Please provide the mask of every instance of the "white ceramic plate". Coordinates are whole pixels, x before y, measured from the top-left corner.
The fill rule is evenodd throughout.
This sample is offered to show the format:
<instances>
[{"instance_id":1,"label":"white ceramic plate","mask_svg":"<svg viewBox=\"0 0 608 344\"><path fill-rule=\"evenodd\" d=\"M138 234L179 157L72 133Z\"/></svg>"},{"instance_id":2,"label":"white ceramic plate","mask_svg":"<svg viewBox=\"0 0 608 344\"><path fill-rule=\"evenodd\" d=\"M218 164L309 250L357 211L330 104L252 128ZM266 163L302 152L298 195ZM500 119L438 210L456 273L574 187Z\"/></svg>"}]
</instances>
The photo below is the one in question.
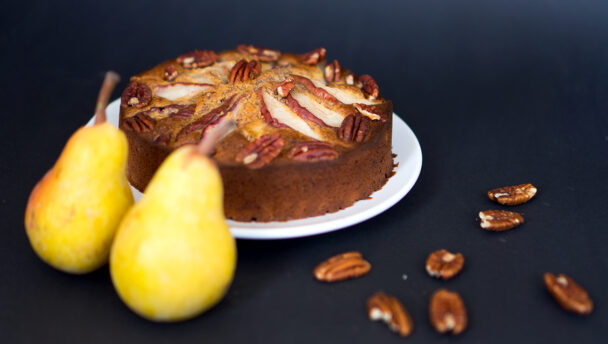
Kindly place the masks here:
<instances>
[{"instance_id":1,"label":"white ceramic plate","mask_svg":"<svg viewBox=\"0 0 608 344\"><path fill-rule=\"evenodd\" d=\"M395 113L393 119L393 153L397 154L395 161L399 165L395 168L395 173L382 188L371 195L371 199L361 200L357 202L352 206L334 213L303 219L280 222L269 222L265 223L228 221L232 234L238 239L287 239L320 234L348 227L374 217L391 207L405 196L414 185L419 175L422 164L422 154L420 145L414 133ZM109 104L107 111L107 118L109 122L116 126L118 125L120 98ZM136 201L140 199L142 195L139 191L132 187L132 191ZM95 119L91 118L88 125L92 124Z\"/></svg>"}]
</instances>

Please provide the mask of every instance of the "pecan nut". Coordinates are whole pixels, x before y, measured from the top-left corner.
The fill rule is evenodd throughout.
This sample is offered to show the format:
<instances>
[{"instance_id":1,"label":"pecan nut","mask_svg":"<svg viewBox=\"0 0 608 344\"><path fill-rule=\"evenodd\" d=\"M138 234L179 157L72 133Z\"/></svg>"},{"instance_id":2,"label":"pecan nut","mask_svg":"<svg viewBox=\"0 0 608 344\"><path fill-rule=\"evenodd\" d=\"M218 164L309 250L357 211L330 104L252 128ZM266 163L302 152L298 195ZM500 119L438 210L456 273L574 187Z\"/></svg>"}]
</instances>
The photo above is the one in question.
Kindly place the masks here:
<instances>
[{"instance_id":1,"label":"pecan nut","mask_svg":"<svg viewBox=\"0 0 608 344\"><path fill-rule=\"evenodd\" d=\"M528 201L533 197L534 197L538 189L531 184L528 183L526 184L517 185L513 186L509 186L493 189L487 193L490 200L491 200L504 205L518 205L524 203Z\"/></svg>"},{"instance_id":2,"label":"pecan nut","mask_svg":"<svg viewBox=\"0 0 608 344\"><path fill-rule=\"evenodd\" d=\"M566 310L572 312L582 315L586 315L591 313L593 309L593 303L586 290L565 274L554 275L554 274L548 272L544 274L544 282L548 290L560 306Z\"/></svg>"},{"instance_id":3,"label":"pecan nut","mask_svg":"<svg viewBox=\"0 0 608 344\"><path fill-rule=\"evenodd\" d=\"M447 289L439 289L432 295L429 308L429 315L431 324L438 333L450 333L455 335L465 331L467 324L467 315L463 300L458 293L446 290Z\"/></svg>"},{"instance_id":4,"label":"pecan nut","mask_svg":"<svg viewBox=\"0 0 608 344\"><path fill-rule=\"evenodd\" d=\"M365 260L364 260L360 252L351 251L336 255L322 262L315 267L313 271L314 276L317 280L325 282L335 282L362 276L368 273L371 269L371 264Z\"/></svg>"},{"instance_id":5,"label":"pecan nut","mask_svg":"<svg viewBox=\"0 0 608 344\"><path fill-rule=\"evenodd\" d=\"M287 97L292 89L293 89L295 85L295 81L291 80L286 80L282 82L275 86L275 89L278 95L282 97Z\"/></svg>"},{"instance_id":6,"label":"pecan nut","mask_svg":"<svg viewBox=\"0 0 608 344\"><path fill-rule=\"evenodd\" d=\"M184 68L189 69L205 67L211 65L217 61L217 56L214 51L208 50L195 50L181 55L177 58L177 62L181 64Z\"/></svg>"},{"instance_id":7,"label":"pecan nut","mask_svg":"<svg viewBox=\"0 0 608 344\"><path fill-rule=\"evenodd\" d=\"M159 135L153 142L159 145L167 146L169 144L171 137L172 136L168 133L163 133Z\"/></svg>"},{"instance_id":8,"label":"pecan nut","mask_svg":"<svg viewBox=\"0 0 608 344\"><path fill-rule=\"evenodd\" d=\"M315 49L308 52L299 56L299 59L301 63L309 65L317 64L318 62L323 60L325 58L326 50L326 49L321 47L316 49Z\"/></svg>"},{"instance_id":9,"label":"pecan nut","mask_svg":"<svg viewBox=\"0 0 608 344\"><path fill-rule=\"evenodd\" d=\"M269 163L280 154L284 144L284 141L277 132L272 134L268 134L261 136L254 141L250 143L236 155L236 161L240 162L252 169L257 169Z\"/></svg>"},{"instance_id":10,"label":"pecan nut","mask_svg":"<svg viewBox=\"0 0 608 344\"><path fill-rule=\"evenodd\" d=\"M341 67L337 59L333 59L335 60L330 64L327 64L324 69L324 76L325 80L329 83L331 82L335 82L340 80L341 72Z\"/></svg>"},{"instance_id":11,"label":"pecan nut","mask_svg":"<svg viewBox=\"0 0 608 344\"><path fill-rule=\"evenodd\" d=\"M458 274L462 269L464 264L464 256L460 253L453 254L445 249L441 249L431 253L428 257L426 263L426 272L432 277L442 278L442 279L446 280L451 278Z\"/></svg>"},{"instance_id":12,"label":"pecan nut","mask_svg":"<svg viewBox=\"0 0 608 344\"><path fill-rule=\"evenodd\" d=\"M359 88L363 87L362 86L362 83L357 79L353 73L349 71L345 76L345 83L348 85L353 85Z\"/></svg>"},{"instance_id":13,"label":"pecan nut","mask_svg":"<svg viewBox=\"0 0 608 344\"><path fill-rule=\"evenodd\" d=\"M141 112L125 119L123 123L123 126L125 129L140 133L147 132L153 129L155 125L155 121L149 116L145 112Z\"/></svg>"},{"instance_id":14,"label":"pecan nut","mask_svg":"<svg viewBox=\"0 0 608 344\"><path fill-rule=\"evenodd\" d=\"M388 114L384 111L382 111L377 107L373 105L370 105L358 103L354 103L353 105L357 111L364 115L372 120L380 120L385 123L388 118Z\"/></svg>"},{"instance_id":15,"label":"pecan nut","mask_svg":"<svg viewBox=\"0 0 608 344\"><path fill-rule=\"evenodd\" d=\"M513 228L523 223L525 219L518 213L509 211L501 210L488 210L484 211L480 211L478 215L481 221L480 224L481 228L490 231L505 231Z\"/></svg>"},{"instance_id":16,"label":"pecan nut","mask_svg":"<svg viewBox=\"0 0 608 344\"><path fill-rule=\"evenodd\" d=\"M158 107L152 107L147 110L140 112L139 114L148 116L155 119L160 119L173 117L174 118L190 118L195 112L196 104L170 104L170 105Z\"/></svg>"},{"instance_id":17,"label":"pecan nut","mask_svg":"<svg viewBox=\"0 0 608 344\"><path fill-rule=\"evenodd\" d=\"M229 77L229 82L232 83L238 82L242 82L256 78L261 72L261 65L258 61L254 60L247 62L244 58L235 64L231 70Z\"/></svg>"},{"instance_id":18,"label":"pecan nut","mask_svg":"<svg viewBox=\"0 0 608 344\"><path fill-rule=\"evenodd\" d=\"M152 98L152 92L150 88L145 84L138 82L134 81L129 84L123 92L121 98L121 105L124 106L140 108L144 107L149 104Z\"/></svg>"},{"instance_id":19,"label":"pecan nut","mask_svg":"<svg viewBox=\"0 0 608 344\"><path fill-rule=\"evenodd\" d=\"M291 149L288 155L289 158L298 161L314 162L319 161L327 161L336 159L338 157L338 153L330 144L323 142L312 141L310 142L303 142L296 145Z\"/></svg>"},{"instance_id":20,"label":"pecan nut","mask_svg":"<svg viewBox=\"0 0 608 344\"><path fill-rule=\"evenodd\" d=\"M196 108L196 104L172 104L167 106L159 108L159 115L164 116L175 118L189 118L194 115Z\"/></svg>"},{"instance_id":21,"label":"pecan nut","mask_svg":"<svg viewBox=\"0 0 608 344\"><path fill-rule=\"evenodd\" d=\"M349 141L362 142L365 140L369 131L370 122L368 118L363 116L359 114L353 114L346 116L343 121L337 132L339 138L344 141L349 142Z\"/></svg>"},{"instance_id":22,"label":"pecan nut","mask_svg":"<svg viewBox=\"0 0 608 344\"><path fill-rule=\"evenodd\" d=\"M378 85L374 79L370 75L364 74L366 75L360 75L359 80L361 83L361 87L368 99L373 100L378 98L379 94L379 89Z\"/></svg>"},{"instance_id":23,"label":"pecan nut","mask_svg":"<svg viewBox=\"0 0 608 344\"><path fill-rule=\"evenodd\" d=\"M256 56L261 61L267 62L274 61L278 60L281 56L281 52L279 51L257 46L242 44L237 45L237 51L243 54L248 54Z\"/></svg>"},{"instance_id":24,"label":"pecan nut","mask_svg":"<svg viewBox=\"0 0 608 344\"><path fill-rule=\"evenodd\" d=\"M167 65L165 68L163 78L167 81L172 81L177 77L178 73L177 69L172 65Z\"/></svg>"},{"instance_id":25,"label":"pecan nut","mask_svg":"<svg viewBox=\"0 0 608 344\"><path fill-rule=\"evenodd\" d=\"M377 292L367 299L367 311L370 320L374 321L381 320L387 324L392 331L397 332L400 336L405 337L409 336L412 332L414 327L412 319L409 313L403 306L400 301L394 297L382 292Z\"/></svg>"}]
</instances>

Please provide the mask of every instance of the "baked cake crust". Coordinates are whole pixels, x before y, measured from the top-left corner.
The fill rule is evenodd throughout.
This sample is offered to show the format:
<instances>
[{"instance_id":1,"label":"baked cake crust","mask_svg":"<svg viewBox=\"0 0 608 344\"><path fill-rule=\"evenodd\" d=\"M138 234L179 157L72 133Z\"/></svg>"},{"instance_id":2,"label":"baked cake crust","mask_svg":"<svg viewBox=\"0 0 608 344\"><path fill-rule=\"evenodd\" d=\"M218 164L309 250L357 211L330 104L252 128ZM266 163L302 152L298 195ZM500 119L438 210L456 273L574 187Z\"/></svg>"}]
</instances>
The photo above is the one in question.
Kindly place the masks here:
<instances>
[{"instance_id":1,"label":"baked cake crust","mask_svg":"<svg viewBox=\"0 0 608 344\"><path fill-rule=\"evenodd\" d=\"M236 50L223 52L196 51L165 62L132 78L122 97L119 127L125 132L129 143L127 175L132 185L142 192L166 156L174 149L184 144L196 143L221 120L234 120L237 128L219 142L212 157L218 165L224 184L224 204L226 217L238 221L281 221L309 217L337 211L367 197L384 185L392 173L392 102L380 98L377 83L369 76L356 77L337 62L327 63L324 59L325 51L321 47L303 55L287 54L260 47L241 45Z\"/></svg>"}]
</instances>

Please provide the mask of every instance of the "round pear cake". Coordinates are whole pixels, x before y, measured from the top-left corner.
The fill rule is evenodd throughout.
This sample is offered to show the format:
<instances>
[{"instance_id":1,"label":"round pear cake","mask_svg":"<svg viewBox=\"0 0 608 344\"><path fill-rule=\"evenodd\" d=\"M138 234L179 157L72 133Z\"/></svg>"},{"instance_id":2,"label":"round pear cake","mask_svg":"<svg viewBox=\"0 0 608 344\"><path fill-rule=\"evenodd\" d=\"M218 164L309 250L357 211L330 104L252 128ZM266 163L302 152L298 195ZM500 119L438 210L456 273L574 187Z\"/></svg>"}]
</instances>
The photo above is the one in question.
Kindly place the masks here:
<instances>
[{"instance_id":1,"label":"round pear cake","mask_svg":"<svg viewBox=\"0 0 608 344\"><path fill-rule=\"evenodd\" d=\"M301 54L286 53L266 48L242 44L234 50L217 53L209 50L196 50L164 62L132 78L122 94L119 126L126 134L129 145L127 175L130 183L142 192L161 163L171 151L185 144L196 144L223 121L232 121L237 125L218 142L212 156L220 171L224 185L224 210L227 218L239 221L283 221L321 215L348 207L358 200L365 199L385 184L393 171L392 140L392 103L380 96L378 85L370 75L357 75L340 65L338 60L326 61L324 47Z\"/></svg>"}]
</instances>

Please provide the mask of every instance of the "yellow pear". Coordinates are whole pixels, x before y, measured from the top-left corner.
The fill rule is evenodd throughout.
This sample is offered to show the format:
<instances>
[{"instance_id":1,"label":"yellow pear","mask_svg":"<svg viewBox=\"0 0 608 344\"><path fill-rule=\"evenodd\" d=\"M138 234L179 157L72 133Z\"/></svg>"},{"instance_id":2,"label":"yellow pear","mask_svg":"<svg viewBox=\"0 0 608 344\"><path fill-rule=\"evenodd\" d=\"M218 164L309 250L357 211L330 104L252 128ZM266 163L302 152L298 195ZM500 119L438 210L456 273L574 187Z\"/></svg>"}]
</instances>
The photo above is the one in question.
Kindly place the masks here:
<instances>
[{"instance_id":1,"label":"yellow pear","mask_svg":"<svg viewBox=\"0 0 608 344\"><path fill-rule=\"evenodd\" d=\"M193 317L211 308L223 298L233 278L236 262L236 245L225 220L223 208L223 190L222 181L217 167L206 155L226 129L226 125L222 125L207 134L199 146L188 145L175 150L161 165L147 187L141 200L128 211L120 225L110 254L110 270L113 283L121 299L137 314L154 321L178 321Z\"/></svg>"},{"instance_id":2,"label":"yellow pear","mask_svg":"<svg viewBox=\"0 0 608 344\"><path fill-rule=\"evenodd\" d=\"M80 128L71 136L54 166L33 189L26 208L25 221L26 233L34 250L43 261L62 271L79 274L89 272L103 265L107 262L112 241L120 220L133 203L133 199L125 173L128 147L125 135L110 124L105 122L105 109L111 93L119 78L117 74L108 71L98 98L95 126Z\"/></svg>"}]
</instances>

